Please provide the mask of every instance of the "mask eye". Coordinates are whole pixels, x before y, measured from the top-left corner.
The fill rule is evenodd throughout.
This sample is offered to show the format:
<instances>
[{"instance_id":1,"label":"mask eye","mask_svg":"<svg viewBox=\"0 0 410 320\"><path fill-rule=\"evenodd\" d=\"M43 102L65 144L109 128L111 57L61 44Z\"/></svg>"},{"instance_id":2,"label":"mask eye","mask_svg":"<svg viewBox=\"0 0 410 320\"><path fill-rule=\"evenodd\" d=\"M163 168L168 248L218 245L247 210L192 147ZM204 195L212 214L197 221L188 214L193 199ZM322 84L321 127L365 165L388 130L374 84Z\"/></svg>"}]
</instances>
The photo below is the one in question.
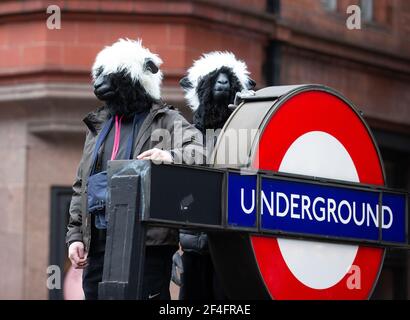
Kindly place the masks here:
<instances>
[{"instance_id":1,"label":"mask eye","mask_svg":"<svg viewBox=\"0 0 410 320\"><path fill-rule=\"evenodd\" d=\"M250 78L248 80L248 90L251 90L255 88L256 84L255 80L254 80Z\"/></svg>"},{"instance_id":2,"label":"mask eye","mask_svg":"<svg viewBox=\"0 0 410 320\"><path fill-rule=\"evenodd\" d=\"M103 67L102 66L98 68L95 73L95 77L97 78L101 75L103 71Z\"/></svg>"},{"instance_id":3,"label":"mask eye","mask_svg":"<svg viewBox=\"0 0 410 320\"><path fill-rule=\"evenodd\" d=\"M144 71L148 71L147 70L154 74L156 74L159 70L158 66L150 59L148 58L145 59L144 67Z\"/></svg>"},{"instance_id":4,"label":"mask eye","mask_svg":"<svg viewBox=\"0 0 410 320\"><path fill-rule=\"evenodd\" d=\"M181 87L185 90L192 89L193 87L193 85L188 78L189 77L185 77L181 79L180 82L179 81Z\"/></svg>"}]
</instances>

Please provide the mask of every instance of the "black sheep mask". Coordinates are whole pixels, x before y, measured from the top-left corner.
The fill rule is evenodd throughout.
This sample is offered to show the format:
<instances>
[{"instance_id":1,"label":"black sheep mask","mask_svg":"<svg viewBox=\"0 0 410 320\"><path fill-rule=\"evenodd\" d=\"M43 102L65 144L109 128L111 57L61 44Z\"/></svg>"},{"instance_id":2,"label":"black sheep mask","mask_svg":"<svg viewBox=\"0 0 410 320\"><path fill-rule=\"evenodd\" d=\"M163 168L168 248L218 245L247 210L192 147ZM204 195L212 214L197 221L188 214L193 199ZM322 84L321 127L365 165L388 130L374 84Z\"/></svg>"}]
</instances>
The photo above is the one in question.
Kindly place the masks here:
<instances>
[{"instance_id":1,"label":"black sheep mask","mask_svg":"<svg viewBox=\"0 0 410 320\"><path fill-rule=\"evenodd\" d=\"M195 61L194 65L188 70L187 76L180 80L180 84L185 92L185 96L194 113L194 125L203 132L207 129L221 129L233 111L227 107L234 102L236 93L245 90L252 90L255 85L255 81L250 78L246 64L242 61L236 59L233 53L227 52L212 52L203 55L199 60Z\"/></svg>"},{"instance_id":2,"label":"black sheep mask","mask_svg":"<svg viewBox=\"0 0 410 320\"><path fill-rule=\"evenodd\" d=\"M160 90L162 79L162 72L158 69L162 62L158 55L152 53L147 49L143 47L140 40L136 41L120 39L119 41L110 46L103 49L98 55L92 69L94 92L98 99L104 101L112 114L115 114L128 116L132 114L150 109L153 103L160 100Z\"/></svg>"}]
</instances>

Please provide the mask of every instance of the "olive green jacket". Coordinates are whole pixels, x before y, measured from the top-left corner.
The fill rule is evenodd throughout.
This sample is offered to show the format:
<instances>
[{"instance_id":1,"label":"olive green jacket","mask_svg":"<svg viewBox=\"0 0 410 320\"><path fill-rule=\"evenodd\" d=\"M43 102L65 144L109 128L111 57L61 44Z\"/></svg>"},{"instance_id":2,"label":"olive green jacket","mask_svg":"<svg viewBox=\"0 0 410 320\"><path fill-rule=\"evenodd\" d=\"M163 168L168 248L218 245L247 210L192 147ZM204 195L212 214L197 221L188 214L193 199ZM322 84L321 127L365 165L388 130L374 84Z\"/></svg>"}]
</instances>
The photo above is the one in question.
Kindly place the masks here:
<instances>
[{"instance_id":1,"label":"olive green jacket","mask_svg":"<svg viewBox=\"0 0 410 320\"><path fill-rule=\"evenodd\" d=\"M174 162L181 163L183 153L202 152L202 138L199 131L185 120L181 114L170 106L154 104L149 113L143 122L134 140L133 153L134 160L142 152L153 148L167 145L176 146L167 150L173 155ZM88 114L83 120L88 128L81 161L78 168L77 175L73 185L73 194L69 211L70 216L68 226L68 231L66 237L66 243L69 244L75 241L83 241L86 251L89 251L91 239L91 216L87 212L87 182L90 174L92 163L92 156L98 136L104 123L108 120L110 115L107 107L103 107ZM147 229L147 234L146 245L178 245L178 230L155 227ZM163 139L172 141L165 141L161 140L161 146L158 141L153 141L151 134L157 129L164 129L171 134ZM175 128L181 128L182 134L173 134Z\"/></svg>"}]
</instances>

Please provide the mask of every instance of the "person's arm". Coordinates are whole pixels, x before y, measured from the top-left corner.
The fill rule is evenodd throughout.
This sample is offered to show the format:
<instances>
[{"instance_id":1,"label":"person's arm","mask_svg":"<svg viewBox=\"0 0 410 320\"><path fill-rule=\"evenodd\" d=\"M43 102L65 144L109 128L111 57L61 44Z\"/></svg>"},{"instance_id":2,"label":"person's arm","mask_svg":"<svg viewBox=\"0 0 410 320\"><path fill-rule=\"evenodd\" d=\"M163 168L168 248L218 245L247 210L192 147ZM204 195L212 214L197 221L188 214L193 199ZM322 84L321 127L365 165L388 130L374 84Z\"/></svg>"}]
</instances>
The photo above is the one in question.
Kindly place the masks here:
<instances>
[{"instance_id":1,"label":"person's arm","mask_svg":"<svg viewBox=\"0 0 410 320\"><path fill-rule=\"evenodd\" d=\"M74 242L78 241L82 241L82 230L81 232L82 225L81 192L82 185L81 170L82 163L81 161L77 171L77 175L73 184L72 188L73 192L69 210L69 222L67 226L66 243L69 245Z\"/></svg>"},{"instance_id":2,"label":"person's arm","mask_svg":"<svg viewBox=\"0 0 410 320\"><path fill-rule=\"evenodd\" d=\"M83 216L81 204L82 175L82 168L83 164L84 150L83 151L83 156L78 167L77 174L74 182L72 187L73 193L70 205L69 212L69 222L67 226L66 242L68 246L69 250L68 255L70 260L75 268L82 268L86 266L86 256L84 248L82 233L82 216ZM87 144L88 133L86 139Z\"/></svg>"},{"instance_id":3,"label":"person's arm","mask_svg":"<svg viewBox=\"0 0 410 320\"><path fill-rule=\"evenodd\" d=\"M163 140L160 144L162 148L153 148L142 153L136 158L142 160L151 160L157 163L163 162L167 163L171 163L171 162L179 164L183 163L190 164L204 164L204 153L202 141L202 134L177 111L171 110L167 112L166 116L163 120L163 127L155 137L156 141ZM165 139L166 135L161 130L165 130L171 140Z\"/></svg>"}]
</instances>

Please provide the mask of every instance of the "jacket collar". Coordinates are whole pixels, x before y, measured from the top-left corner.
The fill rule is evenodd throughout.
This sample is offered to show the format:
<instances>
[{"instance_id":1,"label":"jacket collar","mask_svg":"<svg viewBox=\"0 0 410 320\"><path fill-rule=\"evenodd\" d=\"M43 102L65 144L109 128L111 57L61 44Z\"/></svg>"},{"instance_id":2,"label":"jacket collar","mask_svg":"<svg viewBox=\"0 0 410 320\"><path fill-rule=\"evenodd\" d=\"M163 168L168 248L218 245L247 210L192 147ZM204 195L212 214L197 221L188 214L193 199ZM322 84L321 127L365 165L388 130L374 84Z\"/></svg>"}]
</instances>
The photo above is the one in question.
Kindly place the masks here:
<instances>
[{"instance_id":1,"label":"jacket collar","mask_svg":"<svg viewBox=\"0 0 410 320\"><path fill-rule=\"evenodd\" d=\"M111 116L109 111L106 106L102 106L96 110L87 114L83 121L94 135L97 135L101 129L103 125ZM164 112L169 107L165 104L161 102L157 104L153 104L150 110L147 118L151 120L150 122L159 114Z\"/></svg>"}]
</instances>

